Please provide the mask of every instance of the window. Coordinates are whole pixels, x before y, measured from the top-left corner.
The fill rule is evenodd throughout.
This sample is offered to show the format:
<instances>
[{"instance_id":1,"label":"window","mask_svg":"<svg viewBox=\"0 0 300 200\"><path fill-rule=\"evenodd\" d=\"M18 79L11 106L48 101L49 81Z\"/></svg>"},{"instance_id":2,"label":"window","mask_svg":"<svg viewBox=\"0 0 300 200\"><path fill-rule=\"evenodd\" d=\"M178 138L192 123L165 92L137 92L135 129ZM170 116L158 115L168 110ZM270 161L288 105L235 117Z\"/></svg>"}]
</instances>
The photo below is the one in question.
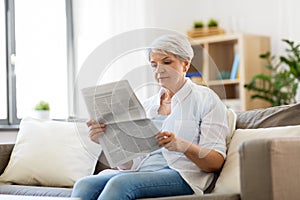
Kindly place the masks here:
<instances>
[{"instance_id":1,"label":"window","mask_svg":"<svg viewBox=\"0 0 300 200\"><path fill-rule=\"evenodd\" d=\"M2 49L6 39L9 45L7 48L8 53L8 67L0 58L0 79L1 83L0 104L2 124L10 125L17 124L21 118L32 115L34 107L40 100L47 101L50 105L50 117L62 119L68 117L68 91L67 34L66 3L70 1L52 0L6 0L5 2L9 7L12 17L6 19L12 29L7 31L8 35L5 39L2 33L0 40L1 46L0 53L0 57L5 57L6 49ZM1 5L1 16L0 20L1 32L5 33L4 18L4 5ZM4 81L8 78L8 84ZM11 100L6 100L8 96Z\"/></svg>"},{"instance_id":2,"label":"window","mask_svg":"<svg viewBox=\"0 0 300 200\"><path fill-rule=\"evenodd\" d=\"M2 121L6 120L7 116L7 94L6 71L6 49L5 34L3 33L6 33L5 24L5 10L4 1L1 1L0 6L0 32L3 34L0 34L0 57L2 57L2 59L0 59L0 103L0 120Z\"/></svg>"}]
</instances>

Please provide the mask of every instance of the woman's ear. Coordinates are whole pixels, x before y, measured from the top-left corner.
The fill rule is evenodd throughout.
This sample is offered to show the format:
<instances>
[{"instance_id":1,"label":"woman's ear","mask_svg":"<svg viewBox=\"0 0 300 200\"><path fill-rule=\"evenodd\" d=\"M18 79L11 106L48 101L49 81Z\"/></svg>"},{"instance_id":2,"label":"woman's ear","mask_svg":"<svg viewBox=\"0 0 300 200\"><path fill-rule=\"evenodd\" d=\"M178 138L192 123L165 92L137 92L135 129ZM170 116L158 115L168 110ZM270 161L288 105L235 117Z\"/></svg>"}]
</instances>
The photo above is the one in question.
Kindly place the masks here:
<instances>
[{"instance_id":1,"label":"woman's ear","mask_svg":"<svg viewBox=\"0 0 300 200\"><path fill-rule=\"evenodd\" d=\"M183 68L184 72L187 72L189 70L190 66L190 61L184 61L184 67Z\"/></svg>"}]
</instances>

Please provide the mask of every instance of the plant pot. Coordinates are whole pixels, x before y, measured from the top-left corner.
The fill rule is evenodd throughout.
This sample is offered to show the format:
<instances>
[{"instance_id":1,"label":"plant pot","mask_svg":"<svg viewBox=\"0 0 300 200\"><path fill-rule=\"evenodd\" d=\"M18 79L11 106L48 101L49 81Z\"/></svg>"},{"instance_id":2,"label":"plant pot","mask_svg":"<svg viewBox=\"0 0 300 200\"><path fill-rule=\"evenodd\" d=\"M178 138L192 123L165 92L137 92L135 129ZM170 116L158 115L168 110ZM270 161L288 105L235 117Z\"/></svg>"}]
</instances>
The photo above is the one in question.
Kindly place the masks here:
<instances>
[{"instance_id":1,"label":"plant pot","mask_svg":"<svg viewBox=\"0 0 300 200\"><path fill-rule=\"evenodd\" d=\"M50 119L50 111L48 110L35 110L34 113L35 117L39 119L43 119L47 120Z\"/></svg>"}]
</instances>

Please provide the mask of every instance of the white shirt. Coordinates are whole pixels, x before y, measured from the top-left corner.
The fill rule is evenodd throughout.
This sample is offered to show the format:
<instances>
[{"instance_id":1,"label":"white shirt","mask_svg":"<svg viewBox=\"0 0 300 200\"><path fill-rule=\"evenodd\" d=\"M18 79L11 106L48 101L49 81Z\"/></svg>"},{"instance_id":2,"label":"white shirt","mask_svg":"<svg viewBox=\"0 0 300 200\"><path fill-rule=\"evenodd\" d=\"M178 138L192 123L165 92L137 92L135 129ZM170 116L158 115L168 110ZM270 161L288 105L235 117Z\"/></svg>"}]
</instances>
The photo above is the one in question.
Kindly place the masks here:
<instances>
[{"instance_id":1,"label":"white shirt","mask_svg":"<svg viewBox=\"0 0 300 200\"><path fill-rule=\"evenodd\" d=\"M179 137L186 140L191 141L203 148L212 149L220 153L225 159L226 153L226 137L229 132L227 114L227 108L213 91L207 87L194 84L193 82L188 79L184 85L173 97L171 103L171 112L164 121L162 131L167 131L175 133ZM162 152L164 157L167 161L169 167L179 172L180 174L191 187L196 194L203 194L203 192L210 184L213 178L213 173L207 173L203 171L198 167L182 153L168 150L163 147ZM161 88L160 92L147 100L144 104L145 109L148 117L151 118L156 115L160 104L161 95L165 92L165 88ZM137 166L136 162L133 166Z\"/></svg>"}]
</instances>

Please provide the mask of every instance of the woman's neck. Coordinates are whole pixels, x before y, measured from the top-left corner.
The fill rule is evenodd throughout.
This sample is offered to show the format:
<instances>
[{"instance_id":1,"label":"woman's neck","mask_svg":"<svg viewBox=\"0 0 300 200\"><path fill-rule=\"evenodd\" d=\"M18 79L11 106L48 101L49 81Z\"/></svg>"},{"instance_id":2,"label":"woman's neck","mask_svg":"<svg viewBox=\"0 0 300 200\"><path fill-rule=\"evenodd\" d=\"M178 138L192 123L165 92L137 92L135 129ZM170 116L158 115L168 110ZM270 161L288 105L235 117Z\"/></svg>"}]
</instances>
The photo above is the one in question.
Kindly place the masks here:
<instances>
[{"instance_id":1,"label":"woman's neck","mask_svg":"<svg viewBox=\"0 0 300 200\"><path fill-rule=\"evenodd\" d=\"M171 88L172 87L168 88L164 88L166 89L166 93L168 93L167 96L168 97L172 98L174 94L178 92L184 85L186 83L186 79L183 79L183 80L179 82L174 86Z\"/></svg>"},{"instance_id":2,"label":"woman's neck","mask_svg":"<svg viewBox=\"0 0 300 200\"><path fill-rule=\"evenodd\" d=\"M162 100L163 103L170 104L173 96L175 94L169 90L165 90L167 91L163 94L161 101Z\"/></svg>"}]
</instances>

